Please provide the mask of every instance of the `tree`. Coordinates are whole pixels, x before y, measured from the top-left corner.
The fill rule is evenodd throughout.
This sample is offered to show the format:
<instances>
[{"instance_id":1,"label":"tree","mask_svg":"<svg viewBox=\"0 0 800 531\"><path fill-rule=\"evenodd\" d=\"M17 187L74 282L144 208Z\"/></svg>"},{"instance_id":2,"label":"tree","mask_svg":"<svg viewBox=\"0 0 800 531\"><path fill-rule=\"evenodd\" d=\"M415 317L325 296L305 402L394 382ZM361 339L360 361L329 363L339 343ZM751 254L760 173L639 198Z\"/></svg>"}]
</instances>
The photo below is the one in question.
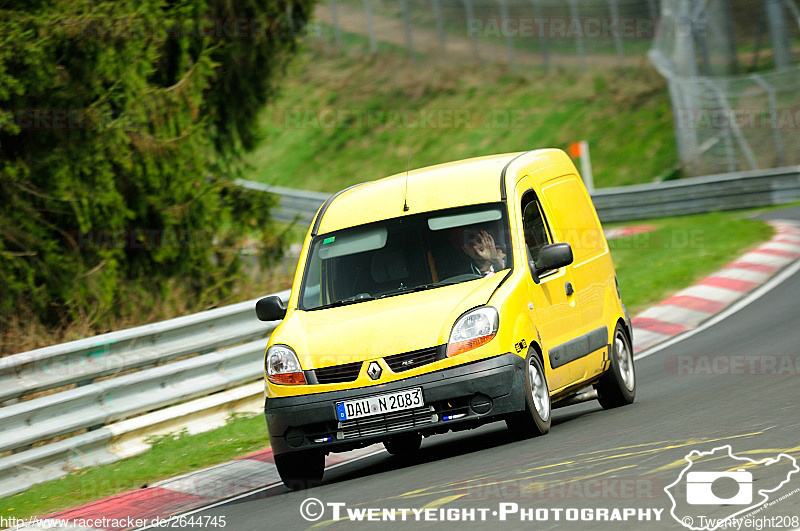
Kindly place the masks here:
<instances>
[{"instance_id":1,"label":"tree","mask_svg":"<svg viewBox=\"0 0 800 531\"><path fill-rule=\"evenodd\" d=\"M181 279L188 295L205 302L223 296L242 272L238 245L245 234L261 243L260 256L266 260L278 251L273 227L269 224L270 199L243 192L232 184L241 152L252 147L256 137L256 115L274 93L316 0L37 0L4 2L0 10L0 188L0 309L3 321L13 315L40 319L48 326L79 317L98 319L110 313L128 288L162 291L168 279Z\"/></svg>"}]
</instances>

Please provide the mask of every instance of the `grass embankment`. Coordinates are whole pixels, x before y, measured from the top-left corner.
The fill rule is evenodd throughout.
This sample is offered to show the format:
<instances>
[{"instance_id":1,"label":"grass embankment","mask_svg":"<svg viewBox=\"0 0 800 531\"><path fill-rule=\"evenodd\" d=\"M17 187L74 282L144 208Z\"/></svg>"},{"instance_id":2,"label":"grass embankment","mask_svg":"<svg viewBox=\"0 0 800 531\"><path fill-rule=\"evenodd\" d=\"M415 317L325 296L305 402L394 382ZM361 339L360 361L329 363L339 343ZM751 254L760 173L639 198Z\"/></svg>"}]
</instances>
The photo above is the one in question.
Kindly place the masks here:
<instances>
[{"instance_id":1,"label":"grass embankment","mask_svg":"<svg viewBox=\"0 0 800 531\"><path fill-rule=\"evenodd\" d=\"M258 451L268 446L268 437L263 415L247 416L240 415L230 419L225 426L200 434L161 437L153 441L152 449L144 454L107 465L78 470L63 478L38 485L24 492L0 500L0 515L7 517L26 518L32 516L45 516L59 510L74 507L112 495L138 489L158 481L217 464Z\"/></svg>"},{"instance_id":2,"label":"grass embankment","mask_svg":"<svg viewBox=\"0 0 800 531\"><path fill-rule=\"evenodd\" d=\"M769 238L773 230L763 222L744 218L742 213L714 213L703 215L647 221L659 226L656 231L610 241L623 297L632 314L707 275L730 261L749 248ZM77 471L65 478L37 486L17 495L0 500L0 514L22 518L33 515L40 516L118 493L139 488L143 485L230 460L267 447L267 433L263 417L233 419L224 427L198 435L185 435L176 439L169 437L159 439L148 453L113 464Z\"/></svg>"},{"instance_id":3,"label":"grass embankment","mask_svg":"<svg viewBox=\"0 0 800 531\"><path fill-rule=\"evenodd\" d=\"M673 293L692 284L725 265L751 247L770 238L774 232L772 228L762 221L744 218L744 213L714 213L646 221L659 227L656 231L609 241L619 281L622 296L632 316Z\"/></svg>"},{"instance_id":4,"label":"grass embankment","mask_svg":"<svg viewBox=\"0 0 800 531\"><path fill-rule=\"evenodd\" d=\"M640 183L670 174L677 161L668 93L663 79L649 67L582 74L575 69L543 73L531 69L513 74L501 66L450 65L424 58L410 59L403 54L389 51L365 57L352 50L337 55L310 43L291 70L281 94L261 115L262 143L247 159L253 167L249 179L296 188L334 192L349 185L401 172L406 168L410 139L412 168L477 156L545 147L566 148L571 141L586 140L590 143L596 186L603 187Z\"/></svg>"}]
</instances>

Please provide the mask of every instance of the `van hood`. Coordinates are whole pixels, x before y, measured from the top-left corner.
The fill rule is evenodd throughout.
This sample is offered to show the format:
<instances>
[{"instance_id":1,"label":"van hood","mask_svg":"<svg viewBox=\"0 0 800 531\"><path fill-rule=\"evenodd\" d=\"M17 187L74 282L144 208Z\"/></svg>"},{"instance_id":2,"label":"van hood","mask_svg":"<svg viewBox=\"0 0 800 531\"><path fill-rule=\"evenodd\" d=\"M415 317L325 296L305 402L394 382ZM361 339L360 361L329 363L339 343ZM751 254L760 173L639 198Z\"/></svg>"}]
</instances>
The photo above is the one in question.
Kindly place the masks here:
<instances>
[{"instance_id":1,"label":"van hood","mask_svg":"<svg viewBox=\"0 0 800 531\"><path fill-rule=\"evenodd\" d=\"M393 354L403 353L445 344L456 319L466 311L486 304L509 270L489 277L414 293L409 293L340 307L311 311L293 310L273 333L272 343L288 345L294 349L304 370L373 359Z\"/></svg>"}]
</instances>

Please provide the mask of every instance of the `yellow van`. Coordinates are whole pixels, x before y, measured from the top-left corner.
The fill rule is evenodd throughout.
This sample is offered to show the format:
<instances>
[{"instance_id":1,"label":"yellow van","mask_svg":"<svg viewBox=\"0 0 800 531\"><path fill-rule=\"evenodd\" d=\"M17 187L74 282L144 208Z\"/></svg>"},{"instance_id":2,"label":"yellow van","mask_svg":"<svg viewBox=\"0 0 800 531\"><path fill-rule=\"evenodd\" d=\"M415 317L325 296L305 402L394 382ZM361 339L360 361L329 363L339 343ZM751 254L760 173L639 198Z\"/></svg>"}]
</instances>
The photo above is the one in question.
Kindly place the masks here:
<instances>
[{"instance_id":1,"label":"yellow van","mask_svg":"<svg viewBox=\"0 0 800 531\"><path fill-rule=\"evenodd\" d=\"M552 408L595 399L606 409L632 403L636 389L630 320L622 302L609 249L593 205L573 163L562 150L549 149L471 159L421 169L348 188L334 195L320 208L305 239L287 306L274 296L259 300L255 310L263 321L283 320L271 335L265 357L266 418L276 465L283 481L289 488L302 488L322 480L325 455L382 442L392 455L417 451L423 437L501 420L520 438L548 433Z\"/></svg>"}]
</instances>

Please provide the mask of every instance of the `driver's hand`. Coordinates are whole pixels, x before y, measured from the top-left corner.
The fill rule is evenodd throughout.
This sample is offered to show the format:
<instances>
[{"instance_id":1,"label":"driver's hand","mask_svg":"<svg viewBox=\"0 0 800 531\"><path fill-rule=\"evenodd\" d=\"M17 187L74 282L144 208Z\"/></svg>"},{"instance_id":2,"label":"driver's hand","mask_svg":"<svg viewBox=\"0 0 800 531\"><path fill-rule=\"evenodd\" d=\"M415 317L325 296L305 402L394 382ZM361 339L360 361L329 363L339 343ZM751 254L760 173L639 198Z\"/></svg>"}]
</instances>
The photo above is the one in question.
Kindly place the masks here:
<instances>
[{"instance_id":1,"label":"driver's hand","mask_svg":"<svg viewBox=\"0 0 800 531\"><path fill-rule=\"evenodd\" d=\"M491 262L495 269L503 269L505 266L503 260L498 257L498 252L493 237L489 233L483 230L478 233L473 249L483 259Z\"/></svg>"}]
</instances>

